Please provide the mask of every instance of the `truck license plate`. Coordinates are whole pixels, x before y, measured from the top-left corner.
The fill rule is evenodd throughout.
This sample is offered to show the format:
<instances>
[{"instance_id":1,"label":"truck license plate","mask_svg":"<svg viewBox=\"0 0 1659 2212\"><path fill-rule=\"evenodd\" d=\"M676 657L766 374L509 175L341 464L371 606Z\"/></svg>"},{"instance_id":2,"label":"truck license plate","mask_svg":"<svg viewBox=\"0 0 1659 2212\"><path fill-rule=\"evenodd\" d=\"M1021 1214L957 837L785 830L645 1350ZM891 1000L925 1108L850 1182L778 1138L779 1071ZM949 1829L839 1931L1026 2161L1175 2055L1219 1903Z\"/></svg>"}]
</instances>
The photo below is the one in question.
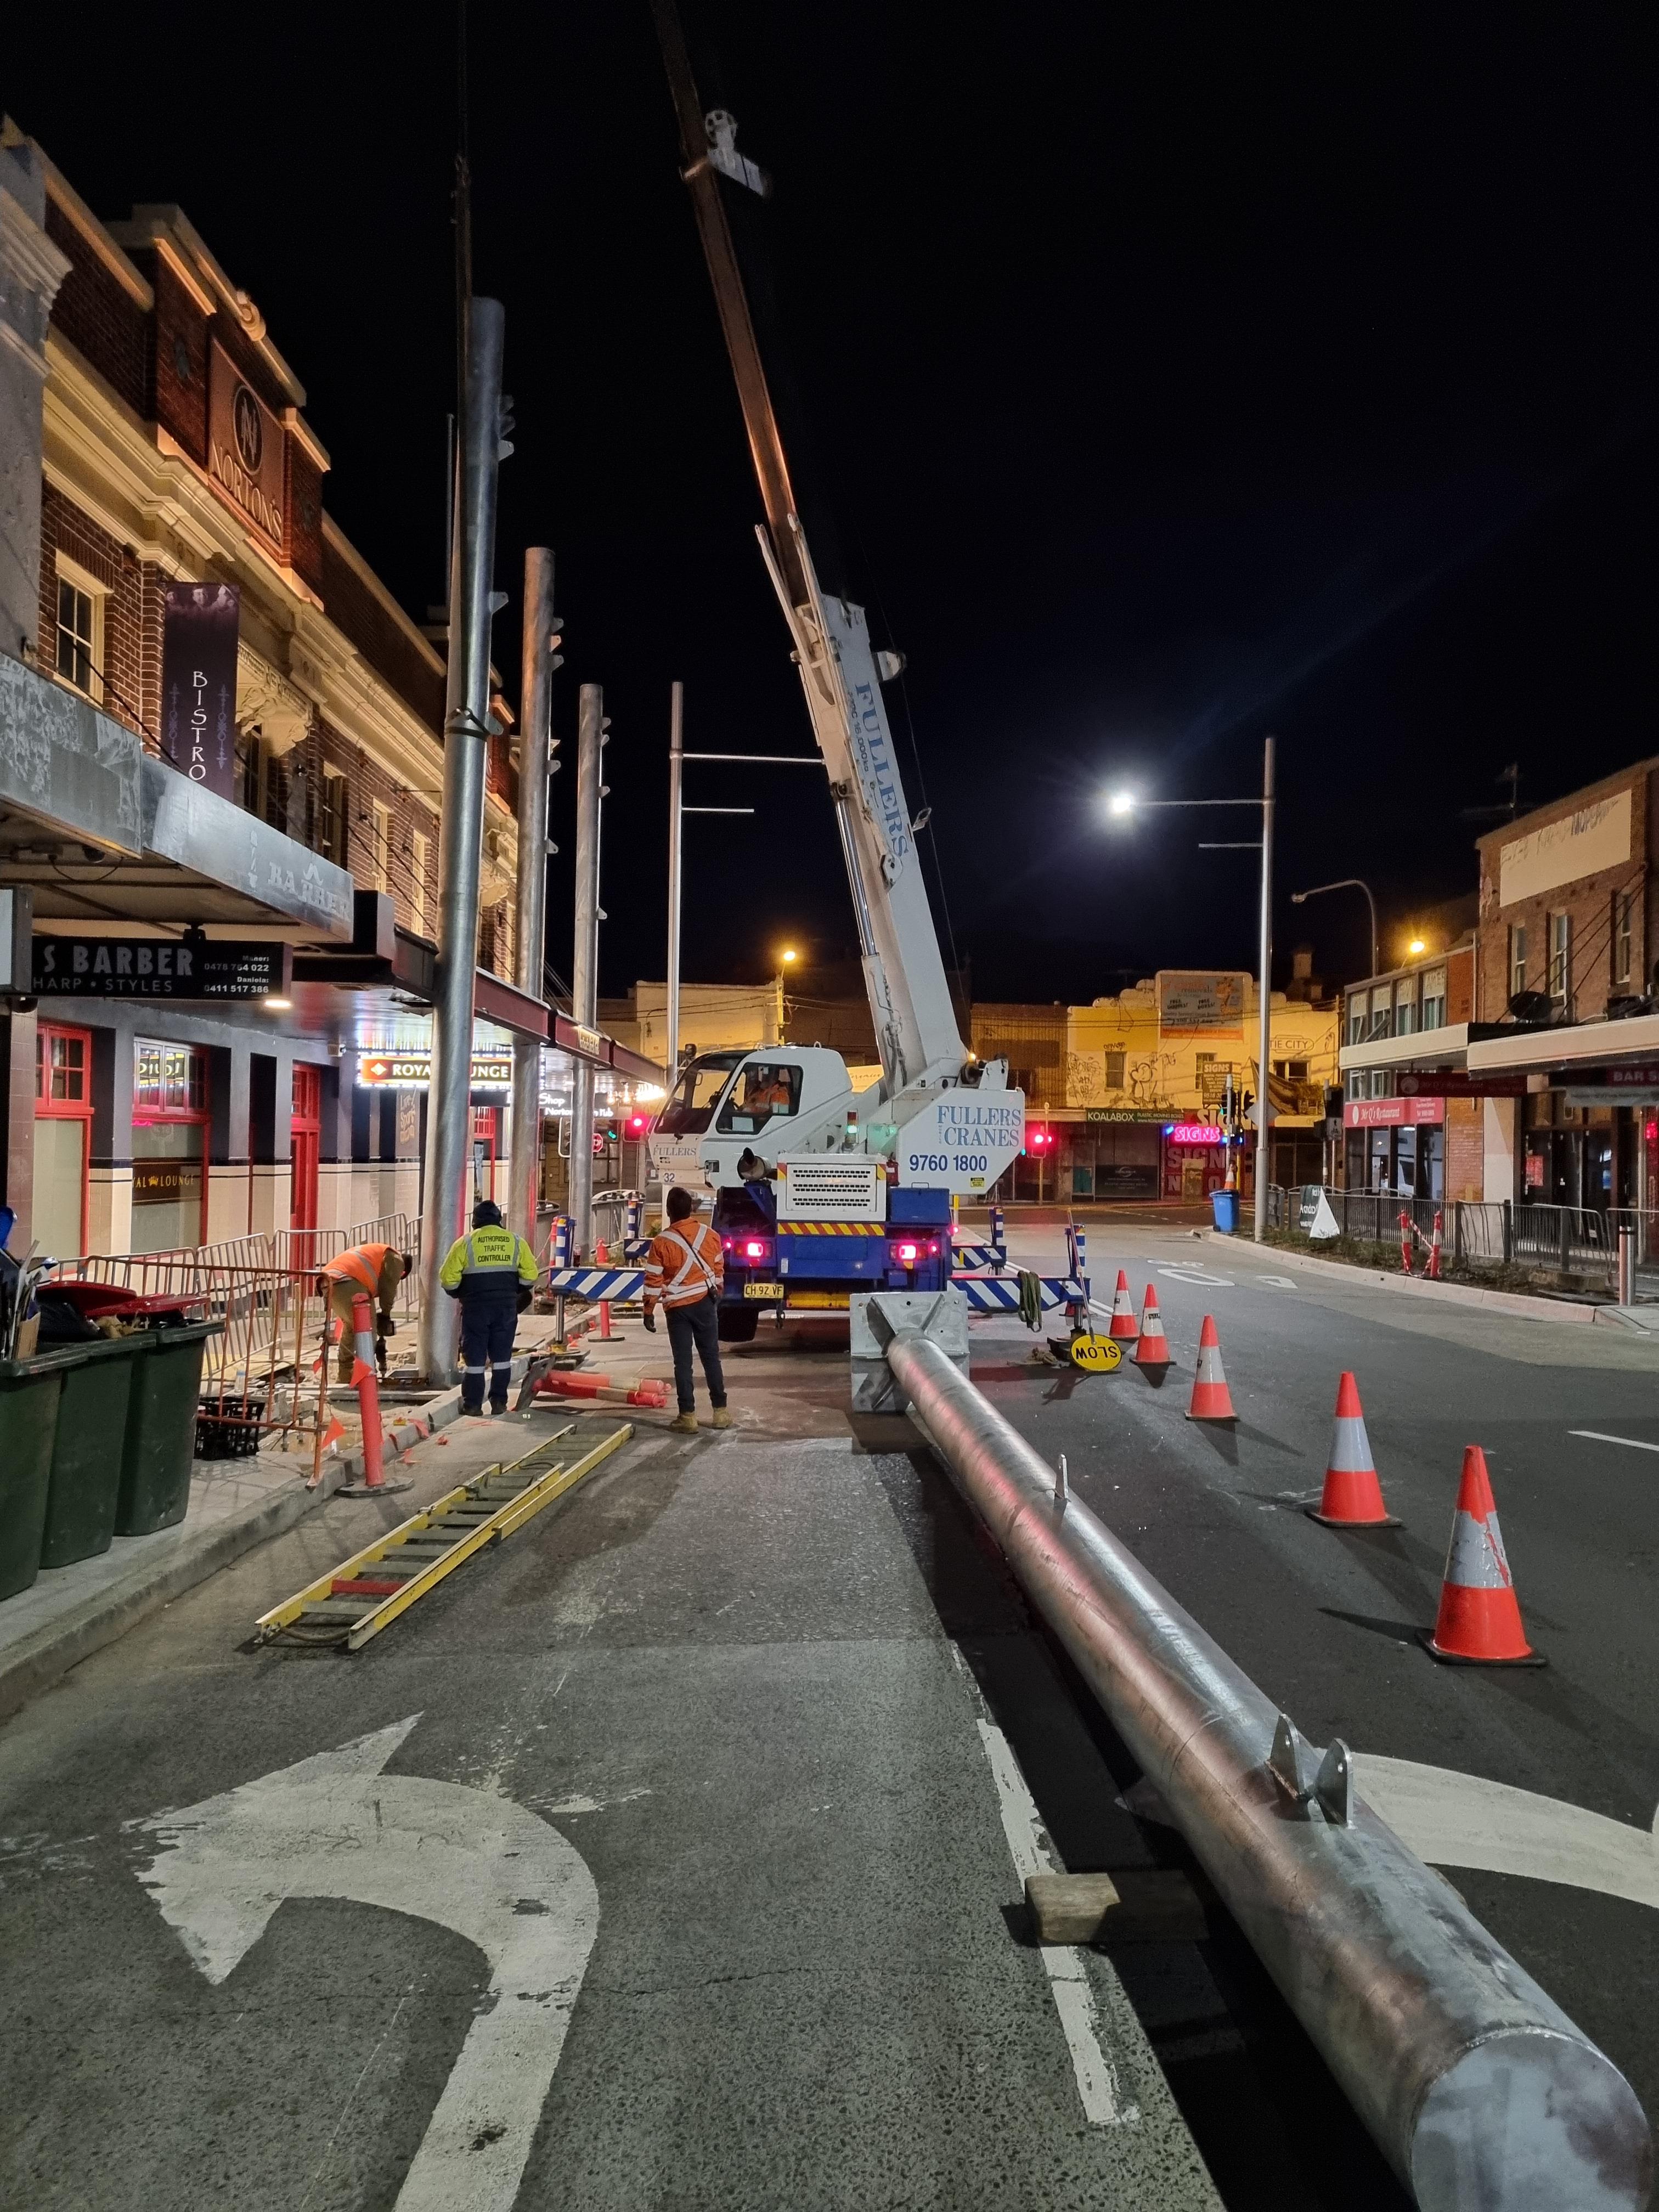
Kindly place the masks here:
<instances>
[{"instance_id":1,"label":"truck license plate","mask_svg":"<svg viewBox=\"0 0 1659 2212\"><path fill-rule=\"evenodd\" d=\"M767 1282L748 1281L744 1285L744 1295L746 1299L781 1301L785 1296L783 1285Z\"/></svg>"}]
</instances>

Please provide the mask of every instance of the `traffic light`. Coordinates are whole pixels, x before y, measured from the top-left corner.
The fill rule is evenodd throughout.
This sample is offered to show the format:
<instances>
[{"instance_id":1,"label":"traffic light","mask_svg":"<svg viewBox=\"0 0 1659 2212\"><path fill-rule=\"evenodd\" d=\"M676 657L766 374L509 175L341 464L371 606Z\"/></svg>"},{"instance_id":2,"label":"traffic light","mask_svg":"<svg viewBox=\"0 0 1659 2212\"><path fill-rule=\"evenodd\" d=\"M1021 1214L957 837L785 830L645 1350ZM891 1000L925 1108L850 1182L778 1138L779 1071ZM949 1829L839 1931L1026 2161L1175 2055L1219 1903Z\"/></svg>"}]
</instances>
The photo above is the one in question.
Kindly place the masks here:
<instances>
[{"instance_id":1,"label":"traffic light","mask_svg":"<svg viewBox=\"0 0 1659 2212\"><path fill-rule=\"evenodd\" d=\"M640 1141L645 1139L650 1130L652 1117L645 1109L636 1108L629 1114L625 1125L625 1133L629 1141Z\"/></svg>"},{"instance_id":2,"label":"traffic light","mask_svg":"<svg viewBox=\"0 0 1659 2212\"><path fill-rule=\"evenodd\" d=\"M1052 1149L1054 1141L1052 1130L1042 1125L1029 1125L1026 1133L1026 1149L1029 1153L1042 1154Z\"/></svg>"}]
</instances>

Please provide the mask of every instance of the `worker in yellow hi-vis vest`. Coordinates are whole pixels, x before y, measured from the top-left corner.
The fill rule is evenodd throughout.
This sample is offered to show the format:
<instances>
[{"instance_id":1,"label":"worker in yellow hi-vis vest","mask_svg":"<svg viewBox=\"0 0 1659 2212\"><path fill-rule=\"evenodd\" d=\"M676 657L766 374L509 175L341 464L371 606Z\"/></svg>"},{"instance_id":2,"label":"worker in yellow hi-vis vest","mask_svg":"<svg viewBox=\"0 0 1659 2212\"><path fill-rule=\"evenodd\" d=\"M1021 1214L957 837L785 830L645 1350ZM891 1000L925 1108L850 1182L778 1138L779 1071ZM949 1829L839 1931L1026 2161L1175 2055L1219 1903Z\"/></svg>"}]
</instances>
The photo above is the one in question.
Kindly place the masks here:
<instances>
[{"instance_id":1,"label":"worker in yellow hi-vis vest","mask_svg":"<svg viewBox=\"0 0 1659 2212\"><path fill-rule=\"evenodd\" d=\"M490 1411L498 1417L506 1413L517 1316L529 1305L538 1272L533 1252L527 1241L504 1228L501 1209L492 1201L483 1201L473 1209L471 1231L457 1240L444 1260L438 1283L461 1307L462 1412L475 1415L483 1413L485 1364L489 1364Z\"/></svg>"}]
</instances>

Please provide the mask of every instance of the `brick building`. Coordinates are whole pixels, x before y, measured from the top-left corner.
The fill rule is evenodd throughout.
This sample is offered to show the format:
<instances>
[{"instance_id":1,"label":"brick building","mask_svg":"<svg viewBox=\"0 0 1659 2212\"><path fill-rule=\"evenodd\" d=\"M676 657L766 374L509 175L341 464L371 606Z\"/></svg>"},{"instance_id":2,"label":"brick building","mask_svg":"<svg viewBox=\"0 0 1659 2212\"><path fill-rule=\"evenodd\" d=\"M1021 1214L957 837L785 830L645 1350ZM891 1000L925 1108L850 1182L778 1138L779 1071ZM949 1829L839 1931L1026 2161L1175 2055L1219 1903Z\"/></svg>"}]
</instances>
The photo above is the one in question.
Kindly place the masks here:
<instances>
[{"instance_id":1,"label":"brick building","mask_svg":"<svg viewBox=\"0 0 1659 2212\"><path fill-rule=\"evenodd\" d=\"M1603 1209L1659 1204L1659 1014L1653 1012L1659 945L1652 860L1659 831L1659 761L1646 759L1480 837L1477 1006L1479 1030L1468 1051L1471 1074L1515 1079L1519 1095L1485 1101L1486 1195Z\"/></svg>"},{"instance_id":2,"label":"brick building","mask_svg":"<svg viewBox=\"0 0 1659 2212\"><path fill-rule=\"evenodd\" d=\"M0 893L11 933L0 1033L0 1113L5 1198L49 1250L151 1250L417 1211L439 879L444 659L327 513L328 452L305 416L306 393L249 297L176 207L138 207L126 221L100 222L43 152L8 121L0 135ZM556 1040L550 1009L511 987L517 847L510 710L496 697L487 775L474 1057L509 1053L515 1035ZM163 698L163 648L181 586L234 587L235 652L218 782L204 784L179 747L178 685ZM505 1186L505 1088L480 1075L474 1097L475 1187ZM178 991L178 947L238 967L237 984ZM43 939L79 963L70 994L42 987ZM252 990L252 947L272 963L272 988ZM545 1064L556 1090L568 1051Z\"/></svg>"}]
</instances>

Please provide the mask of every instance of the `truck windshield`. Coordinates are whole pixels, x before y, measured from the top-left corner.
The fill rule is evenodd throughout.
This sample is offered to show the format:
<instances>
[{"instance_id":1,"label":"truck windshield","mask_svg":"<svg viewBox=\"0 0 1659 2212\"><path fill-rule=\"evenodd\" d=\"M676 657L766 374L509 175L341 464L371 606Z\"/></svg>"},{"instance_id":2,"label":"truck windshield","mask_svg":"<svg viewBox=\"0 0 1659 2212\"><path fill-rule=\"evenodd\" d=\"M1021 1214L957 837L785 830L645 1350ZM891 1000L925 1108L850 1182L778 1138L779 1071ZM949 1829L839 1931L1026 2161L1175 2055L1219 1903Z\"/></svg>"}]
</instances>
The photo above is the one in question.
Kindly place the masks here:
<instances>
[{"instance_id":1,"label":"truck windshield","mask_svg":"<svg viewBox=\"0 0 1659 2212\"><path fill-rule=\"evenodd\" d=\"M745 1055L741 1051L707 1055L693 1061L672 1091L655 1125L658 1132L665 1134L700 1134L708 1128L714 1108L731 1076Z\"/></svg>"}]
</instances>

